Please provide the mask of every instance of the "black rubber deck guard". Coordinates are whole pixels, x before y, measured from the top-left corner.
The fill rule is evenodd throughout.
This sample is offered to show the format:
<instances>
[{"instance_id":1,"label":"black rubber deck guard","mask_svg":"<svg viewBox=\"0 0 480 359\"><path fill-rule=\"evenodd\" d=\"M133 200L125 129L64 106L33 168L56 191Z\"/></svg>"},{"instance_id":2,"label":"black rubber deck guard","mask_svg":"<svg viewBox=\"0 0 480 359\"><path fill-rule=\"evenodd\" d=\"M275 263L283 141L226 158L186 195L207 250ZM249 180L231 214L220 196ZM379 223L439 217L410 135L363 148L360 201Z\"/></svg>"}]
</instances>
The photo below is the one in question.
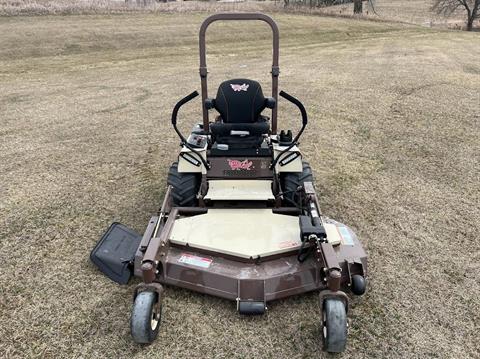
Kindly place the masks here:
<instances>
[{"instance_id":1,"label":"black rubber deck guard","mask_svg":"<svg viewBox=\"0 0 480 359\"><path fill-rule=\"evenodd\" d=\"M127 284L132 274L132 267L134 256L142 238L138 233L122 224L117 222L113 222L91 252L90 259L100 270L103 273L112 280L120 284Z\"/></svg>"},{"instance_id":2,"label":"black rubber deck guard","mask_svg":"<svg viewBox=\"0 0 480 359\"><path fill-rule=\"evenodd\" d=\"M238 304L238 310L240 314L245 315L261 315L265 313L266 307L264 302L254 301L240 301Z\"/></svg>"}]
</instances>

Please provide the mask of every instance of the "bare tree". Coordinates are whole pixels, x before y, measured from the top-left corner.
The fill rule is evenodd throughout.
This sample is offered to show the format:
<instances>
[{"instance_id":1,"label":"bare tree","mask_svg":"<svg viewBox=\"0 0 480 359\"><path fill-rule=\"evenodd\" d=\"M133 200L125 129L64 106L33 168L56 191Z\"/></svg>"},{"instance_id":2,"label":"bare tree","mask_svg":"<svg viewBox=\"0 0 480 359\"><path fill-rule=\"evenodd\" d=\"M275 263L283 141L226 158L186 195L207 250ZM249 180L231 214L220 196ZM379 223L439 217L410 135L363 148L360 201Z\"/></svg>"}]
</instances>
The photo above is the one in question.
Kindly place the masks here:
<instances>
[{"instance_id":1,"label":"bare tree","mask_svg":"<svg viewBox=\"0 0 480 359\"><path fill-rule=\"evenodd\" d=\"M467 31L472 31L473 25L474 20L480 18L480 0L434 0L434 3L431 9L439 14L442 14L448 16L450 15L458 9L464 8L467 13Z\"/></svg>"},{"instance_id":2,"label":"bare tree","mask_svg":"<svg viewBox=\"0 0 480 359\"><path fill-rule=\"evenodd\" d=\"M354 0L354 14L361 14L363 11L363 5L362 0Z\"/></svg>"}]
</instances>

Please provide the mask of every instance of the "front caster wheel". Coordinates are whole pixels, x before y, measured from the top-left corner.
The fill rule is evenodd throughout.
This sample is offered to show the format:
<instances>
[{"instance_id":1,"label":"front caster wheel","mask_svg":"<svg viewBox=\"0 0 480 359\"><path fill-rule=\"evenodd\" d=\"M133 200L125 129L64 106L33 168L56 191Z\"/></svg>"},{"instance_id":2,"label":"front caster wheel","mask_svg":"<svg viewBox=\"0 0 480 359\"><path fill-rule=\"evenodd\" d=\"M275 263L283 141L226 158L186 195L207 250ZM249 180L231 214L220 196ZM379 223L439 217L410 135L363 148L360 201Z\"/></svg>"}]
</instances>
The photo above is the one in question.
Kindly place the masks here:
<instances>
[{"instance_id":1,"label":"front caster wheel","mask_svg":"<svg viewBox=\"0 0 480 359\"><path fill-rule=\"evenodd\" d=\"M326 352L336 353L344 351L347 339L347 321L345 305L341 299L329 298L324 301L323 308L323 347Z\"/></svg>"},{"instance_id":2,"label":"front caster wheel","mask_svg":"<svg viewBox=\"0 0 480 359\"><path fill-rule=\"evenodd\" d=\"M157 337L161 320L161 304L160 299L157 293L150 291L143 291L136 296L132 311L131 322L131 333L135 342L145 344L152 343L155 338Z\"/></svg>"}]
</instances>

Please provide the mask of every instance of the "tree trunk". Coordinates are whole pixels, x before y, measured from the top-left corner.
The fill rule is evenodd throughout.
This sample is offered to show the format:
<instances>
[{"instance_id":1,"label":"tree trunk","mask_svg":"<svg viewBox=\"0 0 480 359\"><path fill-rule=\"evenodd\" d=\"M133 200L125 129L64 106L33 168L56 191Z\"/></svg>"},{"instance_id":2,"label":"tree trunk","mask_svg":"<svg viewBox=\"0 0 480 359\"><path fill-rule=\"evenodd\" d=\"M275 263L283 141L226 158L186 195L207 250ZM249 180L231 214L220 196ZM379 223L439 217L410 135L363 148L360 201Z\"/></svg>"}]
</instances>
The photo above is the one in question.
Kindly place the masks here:
<instances>
[{"instance_id":1,"label":"tree trunk","mask_svg":"<svg viewBox=\"0 0 480 359\"><path fill-rule=\"evenodd\" d=\"M475 17L475 12L473 11L467 10L468 15L467 20L467 31L472 31L473 29L473 24Z\"/></svg>"},{"instance_id":2,"label":"tree trunk","mask_svg":"<svg viewBox=\"0 0 480 359\"><path fill-rule=\"evenodd\" d=\"M361 14L363 11L363 5L362 0L354 0L354 14Z\"/></svg>"}]
</instances>

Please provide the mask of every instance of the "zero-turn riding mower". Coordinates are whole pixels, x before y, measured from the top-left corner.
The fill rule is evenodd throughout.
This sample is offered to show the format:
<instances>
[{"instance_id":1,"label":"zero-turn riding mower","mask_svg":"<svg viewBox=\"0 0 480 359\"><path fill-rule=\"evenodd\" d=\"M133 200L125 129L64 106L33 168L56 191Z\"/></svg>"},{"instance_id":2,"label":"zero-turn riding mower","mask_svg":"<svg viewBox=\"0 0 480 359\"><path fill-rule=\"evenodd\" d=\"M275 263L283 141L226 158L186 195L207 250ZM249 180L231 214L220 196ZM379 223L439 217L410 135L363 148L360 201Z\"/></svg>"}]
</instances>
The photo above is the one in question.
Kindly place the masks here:
<instances>
[{"instance_id":1,"label":"zero-turn riding mower","mask_svg":"<svg viewBox=\"0 0 480 359\"><path fill-rule=\"evenodd\" d=\"M110 279L125 284L133 274L143 280L135 289L131 325L132 336L137 343L151 343L159 332L162 308L163 285L173 285L235 301L238 312L244 315L258 315L266 312L267 302L311 291L319 291L323 345L327 352L341 352L345 347L347 336L347 314L349 300L345 292L361 295L365 292L367 268L366 254L353 231L347 226L321 214L318 197L315 192L312 171L296 146L307 124L307 112L300 101L283 91L278 94L297 107L301 115L302 127L294 137L290 130L277 133L279 33L276 23L264 14L231 13L211 15L203 23L200 30L200 68L203 122L194 126L187 139L177 128L177 115L181 107L199 94L195 91L179 101L172 111L171 122L182 143L177 162L173 163L168 174L168 187L159 212L150 219L143 236L118 223L112 224L91 253L91 259ZM240 78L221 82L215 98L208 97L205 37L207 27L216 20L260 20L266 22L273 32L272 97L265 97L259 82ZM209 122L209 110L216 113L215 121ZM262 114L267 109L271 109L271 119Z\"/></svg>"}]
</instances>

